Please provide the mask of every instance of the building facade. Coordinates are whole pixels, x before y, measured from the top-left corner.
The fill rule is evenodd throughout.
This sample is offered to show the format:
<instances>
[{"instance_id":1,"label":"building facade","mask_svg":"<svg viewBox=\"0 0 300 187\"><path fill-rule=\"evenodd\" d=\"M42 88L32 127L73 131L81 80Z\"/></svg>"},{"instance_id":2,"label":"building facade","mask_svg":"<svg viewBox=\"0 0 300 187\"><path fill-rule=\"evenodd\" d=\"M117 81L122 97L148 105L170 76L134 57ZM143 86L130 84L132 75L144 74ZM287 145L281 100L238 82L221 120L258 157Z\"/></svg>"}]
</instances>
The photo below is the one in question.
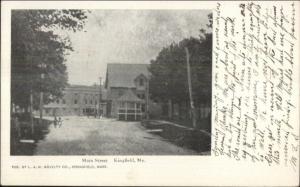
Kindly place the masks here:
<instances>
[{"instance_id":1,"label":"building facade","mask_svg":"<svg viewBox=\"0 0 300 187\"><path fill-rule=\"evenodd\" d=\"M148 64L122 64L114 63L107 65L107 69L105 87L107 91L107 116L121 120L140 120L146 116L147 114L149 103L149 95L148 89L149 85L148 83L149 77Z\"/></svg>"},{"instance_id":2,"label":"building facade","mask_svg":"<svg viewBox=\"0 0 300 187\"><path fill-rule=\"evenodd\" d=\"M48 104L44 106L44 115L54 116L55 115L59 116L74 115L85 116L83 115L90 116L95 116L100 115L104 116L106 113L106 102L105 104L106 96L106 90L103 88L100 89L99 85L88 86L78 85L72 85L65 88L63 92L64 95L62 99L59 99L54 102Z\"/></svg>"},{"instance_id":3,"label":"building facade","mask_svg":"<svg viewBox=\"0 0 300 187\"><path fill-rule=\"evenodd\" d=\"M73 115L84 116L98 116L100 115L105 117L114 118L121 120L128 120L132 121L144 119L150 114L156 113L161 114L161 107L159 104L152 102L149 98L149 82L150 74L148 70L148 64L127 64L113 63L107 65L105 85L100 89L99 85L90 86L76 85L67 86L63 93L63 98L44 106L43 113L47 116L69 116Z\"/></svg>"}]
</instances>

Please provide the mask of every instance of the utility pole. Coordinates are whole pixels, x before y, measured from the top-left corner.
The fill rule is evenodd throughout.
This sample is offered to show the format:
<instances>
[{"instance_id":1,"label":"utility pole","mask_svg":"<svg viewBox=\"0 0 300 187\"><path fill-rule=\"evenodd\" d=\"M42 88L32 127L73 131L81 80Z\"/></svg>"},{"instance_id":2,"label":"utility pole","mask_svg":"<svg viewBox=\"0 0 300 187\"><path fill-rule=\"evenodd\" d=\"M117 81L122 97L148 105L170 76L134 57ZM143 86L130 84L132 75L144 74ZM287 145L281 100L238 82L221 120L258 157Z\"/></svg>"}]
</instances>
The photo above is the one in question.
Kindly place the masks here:
<instances>
[{"instance_id":1,"label":"utility pole","mask_svg":"<svg viewBox=\"0 0 300 187\"><path fill-rule=\"evenodd\" d=\"M149 80L147 76L146 85L146 119L149 120Z\"/></svg>"},{"instance_id":2,"label":"utility pole","mask_svg":"<svg viewBox=\"0 0 300 187\"><path fill-rule=\"evenodd\" d=\"M192 120L193 128L196 128L196 117L194 103L193 101L192 90L191 76L190 63L189 64L190 57L189 52L187 47L185 47L186 56L187 62L187 74L188 82L189 94L190 104L192 116Z\"/></svg>"},{"instance_id":3,"label":"utility pole","mask_svg":"<svg viewBox=\"0 0 300 187\"><path fill-rule=\"evenodd\" d=\"M103 109L101 108L102 96L102 87L101 89L102 85L102 77L99 77L100 82L99 91L99 96L98 111L98 116L100 119L101 112L100 114L100 109Z\"/></svg>"}]
</instances>

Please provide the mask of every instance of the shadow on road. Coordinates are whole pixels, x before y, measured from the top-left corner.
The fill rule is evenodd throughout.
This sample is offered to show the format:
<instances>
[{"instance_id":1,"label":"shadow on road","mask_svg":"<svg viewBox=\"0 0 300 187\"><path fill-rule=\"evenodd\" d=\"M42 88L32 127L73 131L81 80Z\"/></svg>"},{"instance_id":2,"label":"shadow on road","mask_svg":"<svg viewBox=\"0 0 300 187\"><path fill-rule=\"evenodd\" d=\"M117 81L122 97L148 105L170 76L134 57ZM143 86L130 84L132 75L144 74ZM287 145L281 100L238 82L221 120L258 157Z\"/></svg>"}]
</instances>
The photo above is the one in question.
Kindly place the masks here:
<instances>
[{"instance_id":1,"label":"shadow on road","mask_svg":"<svg viewBox=\"0 0 300 187\"><path fill-rule=\"evenodd\" d=\"M20 127L19 132L16 131L18 130L14 128L14 125L11 125L11 138L10 151L11 155L33 155L35 151L38 142L41 140L45 139L46 135L50 132L49 127L50 126L52 122L48 120L43 120L41 124L39 120L39 119L34 118L34 132L32 135L32 128L30 124L31 123L26 122L20 123Z\"/></svg>"}]
</instances>

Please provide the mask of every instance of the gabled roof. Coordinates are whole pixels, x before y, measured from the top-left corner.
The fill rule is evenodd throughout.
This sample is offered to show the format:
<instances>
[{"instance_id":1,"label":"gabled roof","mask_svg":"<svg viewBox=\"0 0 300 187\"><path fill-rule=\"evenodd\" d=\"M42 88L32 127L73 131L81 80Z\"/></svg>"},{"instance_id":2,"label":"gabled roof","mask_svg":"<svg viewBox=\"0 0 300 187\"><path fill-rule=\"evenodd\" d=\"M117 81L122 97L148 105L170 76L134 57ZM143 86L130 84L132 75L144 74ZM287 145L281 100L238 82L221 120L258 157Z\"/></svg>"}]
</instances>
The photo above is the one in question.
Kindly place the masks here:
<instances>
[{"instance_id":1,"label":"gabled roof","mask_svg":"<svg viewBox=\"0 0 300 187\"><path fill-rule=\"evenodd\" d=\"M148 70L149 64L129 64L113 63L109 63L107 66L106 82L105 86L108 87L120 87L131 88L135 87L134 81L136 77L142 74L147 77L149 77L149 72Z\"/></svg>"},{"instance_id":2,"label":"gabled roof","mask_svg":"<svg viewBox=\"0 0 300 187\"><path fill-rule=\"evenodd\" d=\"M147 79L147 77L143 74L141 74L137 76L134 80L136 81L136 79L140 79L142 77Z\"/></svg>"},{"instance_id":3,"label":"gabled roof","mask_svg":"<svg viewBox=\"0 0 300 187\"><path fill-rule=\"evenodd\" d=\"M132 91L133 90L129 89L127 90L126 90L124 94L117 99L117 101L124 101L139 102L143 102L143 100L142 100L135 95Z\"/></svg>"}]
</instances>

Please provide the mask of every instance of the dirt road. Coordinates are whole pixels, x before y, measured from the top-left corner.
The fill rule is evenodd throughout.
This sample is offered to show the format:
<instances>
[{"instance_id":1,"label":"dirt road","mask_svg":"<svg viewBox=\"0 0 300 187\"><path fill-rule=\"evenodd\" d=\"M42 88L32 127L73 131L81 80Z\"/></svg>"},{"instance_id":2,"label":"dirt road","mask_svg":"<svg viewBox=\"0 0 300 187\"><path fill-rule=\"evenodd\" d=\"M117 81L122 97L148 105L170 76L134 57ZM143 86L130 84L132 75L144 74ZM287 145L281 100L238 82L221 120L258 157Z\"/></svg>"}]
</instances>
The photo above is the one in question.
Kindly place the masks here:
<instances>
[{"instance_id":1,"label":"dirt road","mask_svg":"<svg viewBox=\"0 0 300 187\"><path fill-rule=\"evenodd\" d=\"M198 153L175 145L154 134L149 133L139 122L128 122L118 121L111 119L99 119L83 117L63 117L63 123L61 127L57 127L55 128L53 124L49 127L50 132L47 135L44 140L39 141L35 151L35 155L194 155Z\"/></svg>"}]
</instances>

